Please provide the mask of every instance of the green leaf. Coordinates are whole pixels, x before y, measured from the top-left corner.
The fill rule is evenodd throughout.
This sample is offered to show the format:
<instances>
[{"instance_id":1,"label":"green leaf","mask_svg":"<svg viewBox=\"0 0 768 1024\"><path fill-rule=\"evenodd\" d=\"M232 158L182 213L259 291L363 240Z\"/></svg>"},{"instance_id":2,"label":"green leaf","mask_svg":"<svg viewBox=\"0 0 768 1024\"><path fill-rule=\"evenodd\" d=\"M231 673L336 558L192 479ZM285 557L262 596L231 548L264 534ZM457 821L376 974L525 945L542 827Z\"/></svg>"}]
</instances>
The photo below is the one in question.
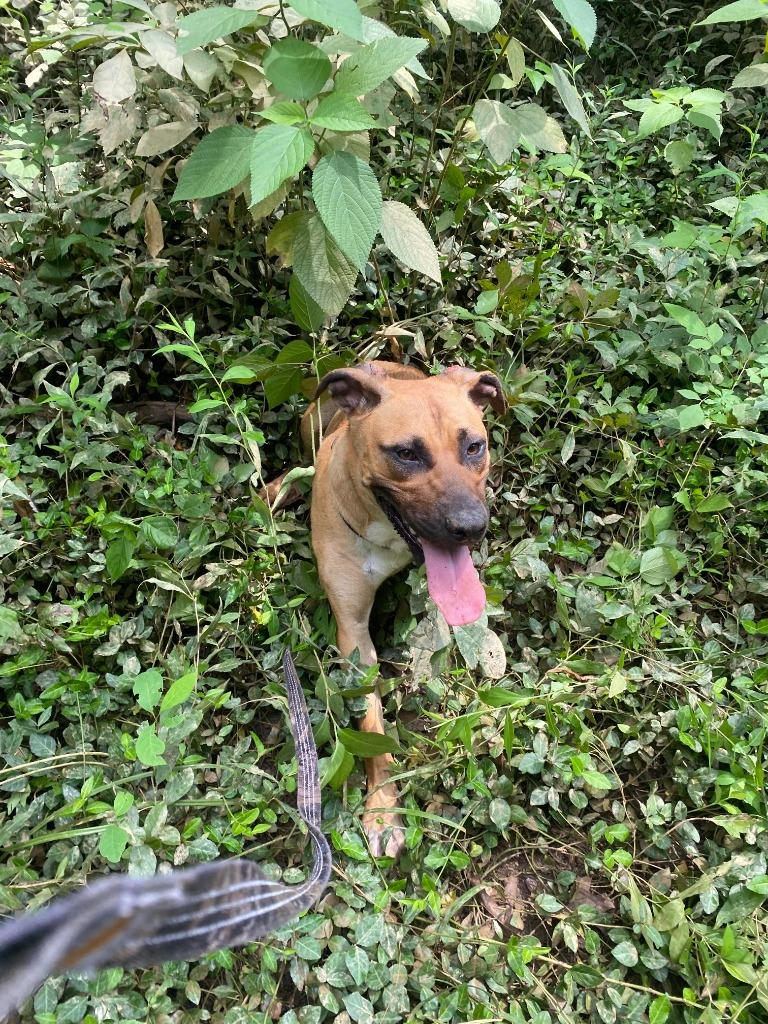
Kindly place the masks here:
<instances>
[{"instance_id":1,"label":"green leaf","mask_svg":"<svg viewBox=\"0 0 768 1024\"><path fill-rule=\"evenodd\" d=\"M749 88L760 87L764 88L768 87L768 64L758 63L749 66L741 70L736 76L730 88Z\"/></svg>"},{"instance_id":2,"label":"green leaf","mask_svg":"<svg viewBox=\"0 0 768 1024\"><path fill-rule=\"evenodd\" d=\"M738 21L748 21L768 17L768 5L757 0L736 0L736 2L730 3L709 15L701 22L696 23L697 27L705 25Z\"/></svg>"},{"instance_id":3,"label":"green leaf","mask_svg":"<svg viewBox=\"0 0 768 1024\"><path fill-rule=\"evenodd\" d=\"M134 802L134 798L133 794L119 789L115 795L113 807L116 816L121 817L126 814Z\"/></svg>"},{"instance_id":4,"label":"green leaf","mask_svg":"<svg viewBox=\"0 0 768 1024\"><path fill-rule=\"evenodd\" d=\"M686 431L702 425L706 420L706 416L700 404L681 407L675 410L678 421L678 427L680 431Z\"/></svg>"},{"instance_id":5,"label":"green leaf","mask_svg":"<svg viewBox=\"0 0 768 1024\"><path fill-rule=\"evenodd\" d=\"M470 32L483 33L490 32L497 24L501 15L500 4L495 0L444 0L444 7L455 21Z\"/></svg>"},{"instance_id":6,"label":"green leaf","mask_svg":"<svg viewBox=\"0 0 768 1024\"><path fill-rule=\"evenodd\" d=\"M16 611L7 607L0 607L0 641L4 641L9 639L14 640L18 639L24 635L18 620L18 615Z\"/></svg>"},{"instance_id":7,"label":"green leaf","mask_svg":"<svg viewBox=\"0 0 768 1024\"><path fill-rule=\"evenodd\" d=\"M133 539L125 534L108 544L105 554L106 567L110 577L113 582L119 579L131 565L135 544Z\"/></svg>"},{"instance_id":8,"label":"green leaf","mask_svg":"<svg viewBox=\"0 0 768 1024\"><path fill-rule=\"evenodd\" d=\"M555 7L569 25L582 40L587 51L589 50L595 38L597 27L596 15L592 5L585 0L552 0Z\"/></svg>"},{"instance_id":9,"label":"green leaf","mask_svg":"<svg viewBox=\"0 0 768 1024\"><path fill-rule=\"evenodd\" d=\"M659 910L654 917L653 925L659 932L672 931L685 921L685 907L682 899L672 899Z\"/></svg>"},{"instance_id":10,"label":"green leaf","mask_svg":"<svg viewBox=\"0 0 768 1024\"><path fill-rule=\"evenodd\" d=\"M509 107L498 101L481 99L475 105L472 116L479 136L488 149L492 159L498 164L505 163L520 141L520 128Z\"/></svg>"},{"instance_id":11,"label":"green leaf","mask_svg":"<svg viewBox=\"0 0 768 1024\"><path fill-rule=\"evenodd\" d=\"M702 514L719 512L725 509L733 507L731 501L726 495L720 494L713 494L702 500L696 507L696 512Z\"/></svg>"},{"instance_id":12,"label":"green leaf","mask_svg":"<svg viewBox=\"0 0 768 1024\"><path fill-rule=\"evenodd\" d=\"M361 732L354 729L339 729L337 735L338 739L350 753L356 756L367 757L379 756L386 753L394 753L399 751L400 747L397 741L389 736L375 733Z\"/></svg>"},{"instance_id":13,"label":"green leaf","mask_svg":"<svg viewBox=\"0 0 768 1024\"><path fill-rule=\"evenodd\" d=\"M272 104L270 107L263 109L259 112L261 117L271 122L280 124L293 125L303 122L305 117L305 110L298 104L291 101L285 101Z\"/></svg>"},{"instance_id":14,"label":"green leaf","mask_svg":"<svg viewBox=\"0 0 768 1024\"><path fill-rule=\"evenodd\" d=\"M172 343L159 347L157 350L158 354L163 354L171 352L183 355L204 368L208 369L206 360L200 352L194 347L190 345L181 343ZM162 327L166 325L159 325Z\"/></svg>"},{"instance_id":15,"label":"green leaf","mask_svg":"<svg viewBox=\"0 0 768 1024\"><path fill-rule=\"evenodd\" d=\"M591 788L599 790L609 790L614 788L614 784L608 776L601 772L593 769L582 769L580 776Z\"/></svg>"},{"instance_id":16,"label":"green leaf","mask_svg":"<svg viewBox=\"0 0 768 1024\"><path fill-rule=\"evenodd\" d=\"M685 328L688 333L693 336L707 338L707 328L701 319L692 311L680 305L669 303L663 303L664 307L670 316L678 323Z\"/></svg>"},{"instance_id":17,"label":"green leaf","mask_svg":"<svg viewBox=\"0 0 768 1024\"><path fill-rule=\"evenodd\" d=\"M358 992L353 992L343 997L343 1002L349 1016L356 1024L373 1024L374 1014L373 1004L368 999Z\"/></svg>"},{"instance_id":18,"label":"green leaf","mask_svg":"<svg viewBox=\"0 0 768 1024\"><path fill-rule=\"evenodd\" d=\"M638 128L638 137L643 138L675 123L683 117L684 112L682 108L676 104L668 102L655 103L642 114Z\"/></svg>"},{"instance_id":19,"label":"green leaf","mask_svg":"<svg viewBox=\"0 0 768 1024\"><path fill-rule=\"evenodd\" d=\"M412 210L400 202L392 201L384 201L382 209L380 230L382 238L389 249L406 267L424 275L440 285L441 275L438 252L427 230Z\"/></svg>"},{"instance_id":20,"label":"green leaf","mask_svg":"<svg viewBox=\"0 0 768 1024\"><path fill-rule=\"evenodd\" d=\"M488 811L489 817L493 824L503 832L510 823L512 815L510 806L507 801L501 798L495 798L488 804Z\"/></svg>"},{"instance_id":21,"label":"green leaf","mask_svg":"<svg viewBox=\"0 0 768 1024\"><path fill-rule=\"evenodd\" d=\"M289 285L289 296L292 313L297 324L301 329L311 333L318 331L325 321L326 315L323 309L311 297L307 292L296 275L292 273Z\"/></svg>"},{"instance_id":22,"label":"green leaf","mask_svg":"<svg viewBox=\"0 0 768 1024\"><path fill-rule=\"evenodd\" d=\"M310 159L314 150L314 141L311 134L305 128L278 124L270 124L260 129L257 133L250 152L251 184L251 203L256 204L274 192L282 182L298 173Z\"/></svg>"},{"instance_id":23,"label":"green leaf","mask_svg":"<svg viewBox=\"0 0 768 1024\"><path fill-rule=\"evenodd\" d=\"M280 92L294 100L308 101L318 95L330 77L331 71L331 62L324 52L312 43L289 37L273 44L267 52L263 60L263 70L266 77Z\"/></svg>"},{"instance_id":24,"label":"green leaf","mask_svg":"<svg viewBox=\"0 0 768 1024\"><path fill-rule=\"evenodd\" d=\"M455 626L453 632L457 645L469 668L474 669L479 666L485 676L496 679L503 677L506 667L506 657L503 645L498 636L486 626L478 623L474 623L466 626Z\"/></svg>"},{"instance_id":25,"label":"green leaf","mask_svg":"<svg viewBox=\"0 0 768 1024\"><path fill-rule=\"evenodd\" d=\"M354 757L338 739L331 757L324 759L324 764L321 774L321 788L328 786L335 790L339 790L354 767Z\"/></svg>"},{"instance_id":26,"label":"green leaf","mask_svg":"<svg viewBox=\"0 0 768 1024\"><path fill-rule=\"evenodd\" d=\"M337 72L334 81L334 91L355 96L360 96L374 89L421 52L427 44L425 40L409 37L384 37L364 46L345 60Z\"/></svg>"},{"instance_id":27,"label":"green leaf","mask_svg":"<svg viewBox=\"0 0 768 1024\"><path fill-rule=\"evenodd\" d=\"M215 130L201 140L184 165L172 201L191 200L218 195L238 185L247 177L251 160L251 151L257 136L253 130L240 125L228 125Z\"/></svg>"},{"instance_id":28,"label":"green leaf","mask_svg":"<svg viewBox=\"0 0 768 1024\"><path fill-rule=\"evenodd\" d=\"M265 379L264 384L265 394L269 408L274 408L296 394L300 394L304 377L301 367L288 365L278 368Z\"/></svg>"},{"instance_id":29,"label":"green leaf","mask_svg":"<svg viewBox=\"0 0 768 1024\"><path fill-rule=\"evenodd\" d=\"M357 269L345 255L325 227L319 215L315 214L299 223L295 240L293 262L294 272L308 294L328 316L335 316L340 312L351 294L357 275Z\"/></svg>"},{"instance_id":30,"label":"green leaf","mask_svg":"<svg viewBox=\"0 0 768 1024\"><path fill-rule=\"evenodd\" d=\"M352 946L345 954L345 964L350 974L357 985L362 986L365 980L370 964L370 960L369 956L363 948L358 946Z\"/></svg>"},{"instance_id":31,"label":"green leaf","mask_svg":"<svg viewBox=\"0 0 768 1024\"><path fill-rule=\"evenodd\" d=\"M118 863L122 857L130 838L129 833L117 824L108 824L100 836L99 845L99 853L111 863Z\"/></svg>"},{"instance_id":32,"label":"green leaf","mask_svg":"<svg viewBox=\"0 0 768 1024\"><path fill-rule=\"evenodd\" d=\"M717 927L747 918L753 911L763 903L766 898L765 894L754 892L744 888L729 896L718 912L715 923Z\"/></svg>"},{"instance_id":33,"label":"green leaf","mask_svg":"<svg viewBox=\"0 0 768 1024\"><path fill-rule=\"evenodd\" d=\"M176 51L180 55L219 39L257 22L265 20L258 11L219 6L214 6L193 13L182 18L178 22L179 36L176 43Z\"/></svg>"},{"instance_id":34,"label":"green leaf","mask_svg":"<svg viewBox=\"0 0 768 1024\"><path fill-rule=\"evenodd\" d=\"M551 66L553 81L562 101L568 112L580 126L586 135L591 138L589 125L586 114L580 95L571 81L559 65L554 62Z\"/></svg>"},{"instance_id":35,"label":"green leaf","mask_svg":"<svg viewBox=\"0 0 768 1024\"><path fill-rule=\"evenodd\" d=\"M298 0L294 2L290 1L288 5L304 17L336 30L357 40L361 38L362 18L358 7L354 0Z\"/></svg>"},{"instance_id":36,"label":"green leaf","mask_svg":"<svg viewBox=\"0 0 768 1024\"><path fill-rule=\"evenodd\" d=\"M690 143L678 140L676 140L667 144L664 150L664 156L670 165L674 174L679 174L686 170L692 165L696 151L694 146Z\"/></svg>"},{"instance_id":37,"label":"green leaf","mask_svg":"<svg viewBox=\"0 0 768 1024\"><path fill-rule=\"evenodd\" d=\"M278 253L283 266L290 267L293 260L293 251L299 223L303 220L311 219L312 214L304 210L298 210L284 215L273 227L266 239L266 250L268 254Z\"/></svg>"},{"instance_id":38,"label":"green leaf","mask_svg":"<svg viewBox=\"0 0 768 1024\"><path fill-rule=\"evenodd\" d=\"M174 681L163 698L160 707L161 712L166 711L183 703L187 700L196 686L198 675L196 670L192 670Z\"/></svg>"},{"instance_id":39,"label":"green leaf","mask_svg":"<svg viewBox=\"0 0 768 1024\"><path fill-rule=\"evenodd\" d=\"M314 171L312 181L312 195L323 222L343 253L362 271L365 265L381 222L382 200L380 187L372 170L367 164L351 154L337 151L322 157Z\"/></svg>"},{"instance_id":40,"label":"green leaf","mask_svg":"<svg viewBox=\"0 0 768 1024\"><path fill-rule=\"evenodd\" d=\"M631 967L637 964L639 959L638 951L633 943L628 941L623 941L613 948L612 953L613 957L625 966Z\"/></svg>"},{"instance_id":41,"label":"green leaf","mask_svg":"<svg viewBox=\"0 0 768 1024\"><path fill-rule=\"evenodd\" d=\"M165 761L161 756L165 749L165 743L157 736L154 725L148 725L141 729L138 734L135 745L136 755L143 765L149 767L165 765Z\"/></svg>"},{"instance_id":42,"label":"green leaf","mask_svg":"<svg viewBox=\"0 0 768 1024\"><path fill-rule=\"evenodd\" d=\"M275 359L275 365L288 364L304 364L312 362L315 354L313 348L306 342L300 339L296 339L287 343L280 351Z\"/></svg>"},{"instance_id":43,"label":"green leaf","mask_svg":"<svg viewBox=\"0 0 768 1024\"><path fill-rule=\"evenodd\" d=\"M312 124L325 129L344 132L362 131L376 126L377 122L356 97L339 93L335 91L321 99L315 111L309 119Z\"/></svg>"},{"instance_id":44,"label":"green leaf","mask_svg":"<svg viewBox=\"0 0 768 1024\"><path fill-rule=\"evenodd\" d=\"M145 518L141 523L140 534L146 541L157 549L165 549L175 547L179 538L179 532L175 521L168 516L157 515Z\"/></svg>"},{"instance_id":45,"label":"green leaf","mask_svg":"<svg viewBox=\"0 0 768 1024\"><path fill-rule=\"evenodd\" d=\"M137 698L137 702L142 709L151 712L157 705L161 697L163 685L162 673L155 669L149 669L136 676L133 683L132 689Z\"/></svg>"},{"instance_id":46,"label":"green leaf","mask_svg":"<svg viewBox=\"0 0 768 1024\"><path fill-rule=\"evenodd\" d=\"M669 1016L671 1009L671 1001L667 995L662 994L654 998L649 1007L649 1024L665 1024Z\"/></svg>"},{"instance_id":47,"label":"green leaf","mask_svg":"<svg viewBox=\"0 0 768 1024\"><path fill-rule=\"evenodd\" d=\"M640 575L643 581L651 586L660 586L676 576L681 567L669 548L657 546L642 553L640 564Z\"/></svg>"}]
</instances>

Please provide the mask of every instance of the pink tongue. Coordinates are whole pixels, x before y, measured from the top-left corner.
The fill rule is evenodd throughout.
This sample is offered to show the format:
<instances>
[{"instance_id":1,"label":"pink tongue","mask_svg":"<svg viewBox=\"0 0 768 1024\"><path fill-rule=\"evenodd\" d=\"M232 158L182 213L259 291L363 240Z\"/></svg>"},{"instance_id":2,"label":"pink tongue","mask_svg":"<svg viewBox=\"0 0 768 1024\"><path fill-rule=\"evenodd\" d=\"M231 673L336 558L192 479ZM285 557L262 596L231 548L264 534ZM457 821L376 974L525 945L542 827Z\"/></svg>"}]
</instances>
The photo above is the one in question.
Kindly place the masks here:
<instances>
[{"instance_id":1,"label":"pink tongue","mask_svg":"<svg viewBox=\"0 0 768 1024\"><path fill-rule=\"evenodd\" d=\"M469 547L463 546L449 551L432 545L420 538L420 542L424 553L429 593L449 624L453 626L467 625L476 621L480 616L485 606L486 598L485 592L471 558Z\"/></svg>"}]
</instances>

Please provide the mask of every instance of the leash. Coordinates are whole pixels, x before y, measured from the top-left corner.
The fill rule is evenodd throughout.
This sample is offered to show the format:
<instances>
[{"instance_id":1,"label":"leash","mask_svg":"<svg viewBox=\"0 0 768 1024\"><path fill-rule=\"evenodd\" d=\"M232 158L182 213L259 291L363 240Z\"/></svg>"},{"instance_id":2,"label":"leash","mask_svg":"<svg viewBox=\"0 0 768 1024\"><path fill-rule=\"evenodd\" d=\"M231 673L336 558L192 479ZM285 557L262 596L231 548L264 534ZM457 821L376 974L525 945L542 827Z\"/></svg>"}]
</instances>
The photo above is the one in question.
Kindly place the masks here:
<instances>
[{"instance_id":1,"label":"leash","mask_svg":"<svg viewBox=\"0 0 768 1024\"><path fill-rule=\"evenodd\" d=\"M109 966L145 967L170 961L197 959L218 949L250 943L287 923L314 904L326 888L331 873L331 851L321 829L321 804L318 759L305 700L289 650L282 657L290 720L297 756L297 808L308 829L315 857L309 878L295 886L268 879L257 864L245 858L221 861L147 878L116 875L57 901L48 908L0 925L0 1019L9 1015L50 976L71 972L94 972Z\"/></svg>"}]
</instances>

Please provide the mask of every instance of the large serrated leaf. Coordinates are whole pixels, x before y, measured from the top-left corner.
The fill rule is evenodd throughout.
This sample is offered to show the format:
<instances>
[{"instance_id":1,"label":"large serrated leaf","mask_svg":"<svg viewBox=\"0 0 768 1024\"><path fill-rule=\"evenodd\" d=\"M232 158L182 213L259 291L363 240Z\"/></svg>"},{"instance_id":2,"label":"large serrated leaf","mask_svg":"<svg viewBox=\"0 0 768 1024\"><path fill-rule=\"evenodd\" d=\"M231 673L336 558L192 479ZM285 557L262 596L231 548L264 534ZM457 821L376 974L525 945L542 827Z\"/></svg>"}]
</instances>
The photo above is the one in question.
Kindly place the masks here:
<instances>
[{"instance_id":1,"label":"large serrated leaf","mask_svg":"<svg viewBox=\"0 0 768 1024\"><path fill-rule=\"evenodd\" d=\"M322 326L326 315L323 309L312 299L295 274L292 274L289 285L289 296L292 313L297 324L303 330L314 333Z\"/></svg>"},{"instance_id":2,"label":"large serrated leaf","mask_svg":"<svg viewBox=\"0 0 768 1024\"><path fill-rule=\"evenodd\" d=\"M512 110L501 102L483 99L476 103L472 115L479 136L488 149L493 160L498 164L505 163L515 148L519 145L521 132Z\"/></svg>"},{"instance_id":3,"label":"large serrated leaf","mask_svg":"<svg viewBox=\"0 0 768 1024\"><path fill-rule=\"evenodd\" d=\"M290 267L293 260L293 251L299 223L303 220L310 218L312 215L306 211L298 210L283 216L273 227L266 239L266 250L268 255L278 254L284 267Z\"/></svg>"},{"instance_id":4,"label":"large serrated leaf","mask_svg":"<svg viewBox=\"0 0 768 1024\"><path fill-rule=\"evenodd\" d=\"M500 4L495 0L444 0L444 6L453 19L469 31L478 33L489 32L495 27L501 16Z\"/></svg>"},{"instance_id":5,"label":"large serrated leaf","mask_svg":"<svg viewBox=\"0 0 768 1024\"><path fill-rule=\"evenodd\" d=\"M218 39L229 35L258 21L264 23L266 19L257 11L230 7L216 6L194 12L178 21L179 36L176 45L177 53L181 55Z\"/></svg>"},{"instance_id":6,"label":"large serrated leaf","mask_svg":"<svg viewBox=\"0 0 768 1024\"><path fill-rule=\"evenodd\" d=\"M294 100L309 100L318 95L329 78L331 71L331 62L322 50L310 43L289 37L275 43L267 52L263 60L263 68L265 76L280 92Z\"/></svg>"},{"instance_id":7,"label":"large serrated leaf","mask_svg":"<svg viewBox=\"0 0 768 1024\"><path fill-rule=\"evenodd\" d=\"M173 201L198 199L217 195L239 184L247 177L251 159L251 151L257 136L253 130L240 125L228 125L215 130L201 140L186 162L173 196Z\"/></svg>"},{"instance_id":8,"label":"large serrated leaf","mask_svg":"<svg viewBox=\"0 0 768 1024\"><path fill-rule=\"evenodd\" d=\"M335 77L335 91L356 96L362 95L374 89L421 52L427 44L425 40L409 37L385 37L364 46L345 61L339 69Z\"/></svg>"},{"instance_id":9,"label":"large serrated leaf","mask_svg":"<svg viewBox=\"0 0 768 1024\"><path fill-rule=\"evenodd\" d=\"M334 131L347 132L354 132L377 126L376 121L356 97L333 92L321 100L315 111L310 118L310 122L319 127Z\"/></svg>"},{"instance_id":10,"label":"large serrated leaf","mask_svg":"<svg viewBox=\"0 0 768 1024\"><path fill-rule=\"evenodd\" d=\"M294 244L293 263L294 273L310 297L330 316L338 315L352 292L357 275L357 269L344 254L325 227L318 214L300 222Z\"/></svg>"},{"instance_id":11,"label":"large serrated leaf","mask_svg":"<svg viewBox=\"0 0 768 1024\"><path fill-rule=\"evenodd\" d=\"M534 150L540 149L550 152L562 153L566 151L567 144L561 128L555 120L551 117L539 106L533 103L524 103L512 110L513 118L520 132L521 140Z\"/></svg>"},{"instance_id":12,"label":"large serrated leaf","mask_svg":"<svg viewBox=\"0 0 768 1024\"><path fill-rule=\"evenodd\" d=\"M281 183L299 172L309 160L314 150L314 141L311 134L304 128L279 124L269 124L259 130L253 143L250 156L251 176L251 201L254 205L264 199L278 188Z\"/></svg>"},{"instance_id":13,"label":"large serrated leaf","mask_svg":"<svg viewBox=\"0 0 768 1024\"><path fill-rule=\"evenodd\" d=\"M351 154L342 152L335 152L322 158L315 169L312 181L312 195L324 224L346 256L362 271L365 265L381 222L382 199L380 187L370 166Z\"/></svg>"},{"instance_id":14,"label":"large serrated leaf","mask_svg":"<svg viewBox=\"0 0 768 1024\"><path fill-rule=\"evenodd\" d=\"M710 14L697 25L707 25L739 21L745 21L768 17L768 6L759 0L737 0Z\"/></svg>"},{"instance_id":15,"label":"large serrated leaf","mask_svg":"<svg viewBox=\"0 0 768 1024\"><path fill-rule=\"evenodd\" d=\"M397 201L384 201L382 210L380 231L385 244L396 257L409 268L425 275L437 283L441 283L441 274L437 249L428 232L410 208Z\"/></svg>"},{"instance_id":16,"label":"large serrated leaf","mask_svg":"<svg viewBox=\"0 0 768 1024\"><path fill-rule=\"evenodd\" d=\"M595 12L591 4L585 0L552 0L555 7L569 25L582 40L586 50L590 49L595 37L597 28L597 21Z\"/></svg>"},{"instance_id":17,"label":"large serrated leaf","mask_svg":"<svg viewBox=\"0 0 768 1024\"><path fill-rule=\"evenodd\" d=\"M359 40L361 36L361 26L362 20L360 12L354 0L294 0L289 0L289 6L304 17L317 22Z\"/></svg>"}]
</instances>

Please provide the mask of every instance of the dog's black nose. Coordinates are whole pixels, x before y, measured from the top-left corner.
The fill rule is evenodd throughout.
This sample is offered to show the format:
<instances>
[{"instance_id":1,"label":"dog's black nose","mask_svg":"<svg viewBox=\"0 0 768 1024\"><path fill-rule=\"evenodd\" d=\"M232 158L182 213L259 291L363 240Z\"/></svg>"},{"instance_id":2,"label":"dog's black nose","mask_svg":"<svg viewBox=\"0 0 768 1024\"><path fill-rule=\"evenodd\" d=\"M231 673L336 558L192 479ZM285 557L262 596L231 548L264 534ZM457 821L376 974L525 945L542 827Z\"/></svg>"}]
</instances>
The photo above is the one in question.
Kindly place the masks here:
<instances>
[{"instance_id":1,"label":"dog's black nose","mask_svg":"<svg viewBox=\"0 0 768 1024\"><path fill-rule=\"evenodd\" d=\"M476 543L482 539L486 531L488 523L488 511L479 501L477 505L459 507L448 512L445 519L445 525L447 534L454 543Z\"/></svg>"}]
</instances>

